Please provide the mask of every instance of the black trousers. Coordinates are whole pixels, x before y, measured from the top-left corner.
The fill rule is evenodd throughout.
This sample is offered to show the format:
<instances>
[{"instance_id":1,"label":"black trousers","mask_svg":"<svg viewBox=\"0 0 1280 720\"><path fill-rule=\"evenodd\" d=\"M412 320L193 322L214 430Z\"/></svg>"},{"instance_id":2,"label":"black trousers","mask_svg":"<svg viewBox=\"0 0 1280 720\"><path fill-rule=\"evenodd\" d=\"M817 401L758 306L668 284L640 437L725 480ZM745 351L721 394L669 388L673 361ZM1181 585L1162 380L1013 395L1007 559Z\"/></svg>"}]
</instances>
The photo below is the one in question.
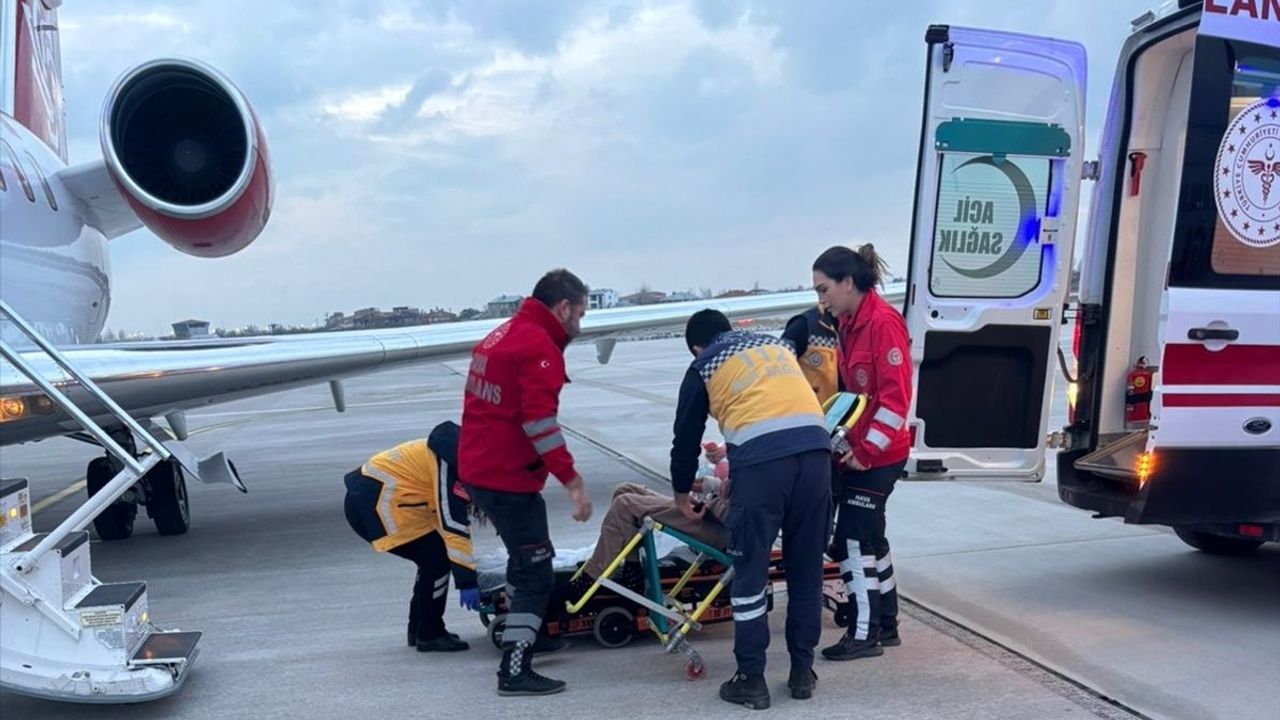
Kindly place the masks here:
<instances>
[{"instance_id":1,"label":"black trousers","mask_svg":"<svg viewBox=\"0 0 1280 720\"><path fill-rule=\"evenodd\" d=\"M830 549L831 558L840 563L850 607L849 633L857 640L877 640L882 630L892 632L897 629L898 601L890 548L886 533L886 503L906 465L905 461L889 466L873 468L863 471L840 471L842 489L835 530L835 537Z\"/></svg>"},{"instance_id":2,"label":"black trousers","mask_svg":"<svg viewBox=\"0 0 1280 720\"><path fill-rule=\"evenodd\" d=\"M768 570L773 544L781 529L788 598L785 636L793 668L811 668L821 631L823 551L828 542L831 523L830 477L830 452L818 449L743 468L731 467L730 507L725 522L729 535L728 552L733 559L734 576L730 593L735 625L734 651L739 673L763 674L770 637L766 611Z\"/></svg>"},{"instance_id":3,"label":"black trousers","mask_svg":"<svg viewBox=\"0 0 1280 720\"><path fill-rule=\"evenodd\" d=\"M469 486L468 490L474 502L493 525L503 542L508 554L507 579L508 612L503 633L503 644L508 647L518 643L534 643L541 627L554 584L552 561L555 554L550 538L545 503L540 493L507 493Z\"/></svg>"},{"instance_id":4,"label":"black trousers","mask_svg":"<svg viewBox=\"0 0 1280 720\"><path fill-rule=\"evenodd\" d=\"M387 551L416 564L417 571L410 601L408 628L416 640L427 641L444 636L446 632L443 616L446 609L450 568L446 545L438 532L432 532ZM358 492L348 492L344 504L344 511L349 525L361 537L369 542L385 535L385 531L369 503L364 500L368 496ZM371 521L377 527L370 527Z\"/></svg>"}]
</instances>

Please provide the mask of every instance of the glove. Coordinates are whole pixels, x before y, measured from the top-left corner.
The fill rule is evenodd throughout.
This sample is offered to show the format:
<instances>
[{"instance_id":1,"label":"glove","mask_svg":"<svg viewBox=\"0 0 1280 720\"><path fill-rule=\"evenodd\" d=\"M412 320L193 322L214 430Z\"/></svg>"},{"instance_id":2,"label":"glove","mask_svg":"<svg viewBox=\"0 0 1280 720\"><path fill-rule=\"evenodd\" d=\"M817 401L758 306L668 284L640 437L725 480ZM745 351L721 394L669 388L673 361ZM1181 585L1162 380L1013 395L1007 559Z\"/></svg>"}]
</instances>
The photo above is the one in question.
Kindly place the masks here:
<instances>
[{"instance_id":1,"label":"glove","mask_svg":"<svg viewBox=\"0 0 1280 720\"><path fill-rule=\"evenodd\" d=\"M460 589L460 606L468 610L473 611L478 610L480 602L479 592L478 588Z\"/></svg>"}]
</instances>

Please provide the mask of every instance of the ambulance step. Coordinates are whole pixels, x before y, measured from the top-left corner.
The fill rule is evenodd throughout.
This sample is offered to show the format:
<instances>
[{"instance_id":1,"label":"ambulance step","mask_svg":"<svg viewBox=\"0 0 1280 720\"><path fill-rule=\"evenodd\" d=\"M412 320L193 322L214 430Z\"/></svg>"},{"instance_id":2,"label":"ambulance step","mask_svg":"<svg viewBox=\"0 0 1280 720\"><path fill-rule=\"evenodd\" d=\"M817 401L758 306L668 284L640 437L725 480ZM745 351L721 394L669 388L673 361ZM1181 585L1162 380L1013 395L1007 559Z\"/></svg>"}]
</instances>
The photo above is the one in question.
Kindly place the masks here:
<instances>
[{"instance_id":1,"label":"ambulance step","mask_svg":"<svg viewBox=\"0 0 1280 720\"><path fill-rule=\"evenodd\" d=\"M191 662L198 651L196 647L203 633L196 631L161 631L153 633L139 646L130 659L130 664L135 666L154 665L171 665Z\"/></svg>"},{"instance_id":2,"label":"ambulance step","mask_svg":"<svg viewBox=\"0 0 1280 720\"><path fill-rule=\"evenodd\" d=\"M1137 481L1137 465L1139 457L1145 450L1147 437L1147 430L1140 430L1131 433L1075 461L1076 469L1107 477Z\"/></svg>"},{"instance_id":3,"label":"ambulance step","mask_svg":"<svg viewBox=\"0 0 1280 720\"><path fill-rule=\"evenodd\" d=\"M123 606L124 611L127 612L132 609L134 605L146 593L146 583L138 582L109 583L100 585L77 603L76 609L112 606Z\"/></svg>"}]
</instances>

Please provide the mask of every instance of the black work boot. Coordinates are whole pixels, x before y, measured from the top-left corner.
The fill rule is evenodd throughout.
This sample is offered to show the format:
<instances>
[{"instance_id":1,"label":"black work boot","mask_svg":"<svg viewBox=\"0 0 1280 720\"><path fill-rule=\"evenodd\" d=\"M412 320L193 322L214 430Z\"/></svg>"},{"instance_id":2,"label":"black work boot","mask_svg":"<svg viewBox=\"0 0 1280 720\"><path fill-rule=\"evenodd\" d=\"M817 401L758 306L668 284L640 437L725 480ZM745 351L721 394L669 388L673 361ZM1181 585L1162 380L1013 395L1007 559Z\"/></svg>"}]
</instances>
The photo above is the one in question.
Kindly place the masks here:
<instances>
[{"instance_id":1,"label":"black work boot","mask_svg":"<svg viewBox=\"0 0 1280 720\"><path fill-rule=\"evenodd\" d=\"M498 695L503 696L533 696L554 694L563 691L566 686L565 682L544 677L533 671L531 664L531 644L522 642L506 645L498 673Z\"/></svg>"},{"instance_id":2,"label":"black work boot","mask_svg":"<svg viewBox=\"0 0 1280 720\"><path fill-rule=\"evenodd\" d=\"M562 638L554 637L540 632L537 637L530 650L535 654L550 654L565 649L568 645L567 641Z\"/></svg>"},{"instance_id":3,"label":"black work boot","mask_svg":"<svg viewBox=\"0 0 1280 720\"><path fill-rule=\"evenodd\" d=\"M897 626L891 628L881 627L879 638L880 644L885 647L894 647L902 645Z\"/></svg>"},{"instance_id":4,"label":"black work boot","mask_svg":"<svg viewBox=\"0 0 1280 720\"><path fill-rule=\"evenodd\" d=\"M470 646L468 643L451 634L447 634L428 640L420 639L416 641L416 648L418 652L456 652L468 650Z\"/></svg>"},{"instance_id":5,"label":"black work boot","mask_svg":"<svg viewBox=\"0 0 1280 720\"><path fill-rule=\"evenodd\" d=\"M719 695L721 699L734 704L742 705L750 709L760 710L769 708L771 703L768 687L762 675L750 675L739 672L720 686Z\"/></svg>"},{"instance_id":6,"label":"black work boot","mask_svg":"<svg viewBox=\"0 0 1280 720\"><path fill-rule=\"evenodd\" d=\"M788 687L793 699L806 700L812 698L813 692L817 682L816 672L810 667L806 668L792 667L788 681Z\"/></svg>"},{"instance_id":7,"label":"black work boot","mask_svg":"<svg viewBox=\"0 0 1280 720\"><path fill-rule=\"evenodd\" d=\"M852 634L846 632L836 644L822 650L822 654L826 659L836 661L843 661L882 655L884 651L879 641L878 633L864 640L856 640Z\"/></svg>"},{"instance_id":8,"label":"black work boot","mask_svg":"<svg viewBox=\"0 0 1280 720\"><path fill-rule=\"evenodd\" d=\"M410 623L407 630L407 646L412 648L418 646L417 632L414 624ZM454 633L445 631L447 636L456 640L460 640L460 636Z\"/></svg>"}]
</instances>

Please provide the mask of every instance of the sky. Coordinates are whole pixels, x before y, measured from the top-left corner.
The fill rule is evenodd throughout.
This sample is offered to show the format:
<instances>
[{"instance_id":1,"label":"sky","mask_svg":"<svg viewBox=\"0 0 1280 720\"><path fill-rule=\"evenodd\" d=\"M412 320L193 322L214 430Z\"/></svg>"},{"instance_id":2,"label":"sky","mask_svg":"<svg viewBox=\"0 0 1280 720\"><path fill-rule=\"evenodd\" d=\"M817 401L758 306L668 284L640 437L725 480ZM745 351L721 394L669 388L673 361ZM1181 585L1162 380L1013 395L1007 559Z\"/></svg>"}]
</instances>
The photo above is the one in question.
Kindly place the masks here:
<instances>
[{"instance_id":1,"label":"sky","mask_svg":"<svg viewBox=\"0 0 1280 720\"><path fill-rule=\"evenodd\" d=\"M665 291L809 285L811 260L829 245L874 242L897 274L905 273L924 77L925 29L932 23L983 27L1076 40L1089 56L1086 157L1094 156L1118 53L1133 20L1155 0L818 1L684 0L654 2L314 0L71 0L59 10L71 162L99 156L97 121L107 88L120 73L136 63L167 54L197 57L218 67L249 96L267 132L277 192L271 223L251 246L234 256L214 260L186 257L143 229L111 241L114 290L108 328L160 334L175 320L197 316L219 326L316 323L328 313L371 306L476 307L502 293L526 294L547 268L567 266L591 285L631 293L642 284Z\"/></svg>"}]
</instances>

